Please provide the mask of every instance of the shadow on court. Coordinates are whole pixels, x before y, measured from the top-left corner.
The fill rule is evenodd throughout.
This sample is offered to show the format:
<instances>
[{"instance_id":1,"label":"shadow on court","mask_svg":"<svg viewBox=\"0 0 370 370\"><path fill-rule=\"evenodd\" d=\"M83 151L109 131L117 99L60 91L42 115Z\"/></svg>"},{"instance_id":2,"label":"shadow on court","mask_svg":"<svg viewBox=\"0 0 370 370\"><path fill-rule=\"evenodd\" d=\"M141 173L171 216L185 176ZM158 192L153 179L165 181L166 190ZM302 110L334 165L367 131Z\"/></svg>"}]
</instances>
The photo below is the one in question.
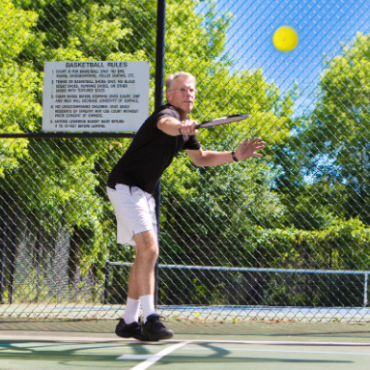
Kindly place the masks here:
<instances>
[{"instance_id":1,"label":"shadow on court","mask_svg":"<svg viewBox=\"0 0 370 370\"><path fill-rule=\"evenodd\" d=\"M155 362L147 366L151 369L197 370L201 369L224 370L231 366L235 370L243 369L258 370L286 370L295 369L310 370L314 368L318 370L367 370L370 357L370 324L360 324L325 323L321 324L285 323L274 324L260 323L223 324L171 321L165 324L176 332L174 340L162 342L142 342L131 340L122 340L113 334L117 320L102 321L14 321L0 321L0 353L2 368L13 370L74 369L88 368L92 370L106 368L132 369L144 362L146 358L155 358ZM162 357L158 355L181 341L190 342ZM138 354L140 359L134 359Z\"/></svg>"},{"instance_id":2,"label":"shadow on court","mask_svg":"<svg viewBox=\"0 0 370 370\"><path fill-rule=\"evenodd\" d=\"M90 344L85 343L48 341L21 341L11 341L11 343L4 341L0 341L0 352L2 360L15 360L18 362L31 363L35 361L39 363L53 361L51 362L61 364L69 361L85 363L90 352L95 363L100 362L108 363L112 362L117 363L117 356L121 354L120 350L129 349L131 354L140 355L153 355L170 344L167 342L152 344L148 350L148 343L128 342L121 345L116 342L109 343L109 342ZM349 364L353 361L339 360L310 359L267 357L236 356L234 351L221 346L216 346L211 343L198 343L198 345L211 353L202 355L194 354L187 351L187 355L177 354L171 354L161 359L157 364L161 364L173 365L181 363L214 364L220 365L230 363L296 363L298 364L302 363L315 365L320 364L338 363L339 364ZM116 350L114 354L109 353L112 349ZM8 353L9 349L13 353Z\"/></svg>"}]
</instances>

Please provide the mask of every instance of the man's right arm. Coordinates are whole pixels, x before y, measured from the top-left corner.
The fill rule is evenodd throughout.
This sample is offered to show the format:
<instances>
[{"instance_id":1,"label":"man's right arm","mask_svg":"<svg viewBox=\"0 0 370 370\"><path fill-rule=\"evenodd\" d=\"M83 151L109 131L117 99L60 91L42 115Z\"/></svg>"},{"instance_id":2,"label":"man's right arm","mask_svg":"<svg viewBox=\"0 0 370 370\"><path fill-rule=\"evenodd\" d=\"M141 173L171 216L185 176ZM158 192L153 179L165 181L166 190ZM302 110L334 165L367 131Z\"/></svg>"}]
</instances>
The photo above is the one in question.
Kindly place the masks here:
<instances>
[{"instance_id":1,"label":"man's right arm","mask_svg":"<svg viewBox=\"0 0 370 370\"><path fill-rule=\"evenodd\" d=\"M173 117L164 117L157 121L157 128L162 131L166 134L171 136L184 135L195 135L196 133L195 129L196 121L188 120L180 121Z\"/></svg>"}]
</instances>

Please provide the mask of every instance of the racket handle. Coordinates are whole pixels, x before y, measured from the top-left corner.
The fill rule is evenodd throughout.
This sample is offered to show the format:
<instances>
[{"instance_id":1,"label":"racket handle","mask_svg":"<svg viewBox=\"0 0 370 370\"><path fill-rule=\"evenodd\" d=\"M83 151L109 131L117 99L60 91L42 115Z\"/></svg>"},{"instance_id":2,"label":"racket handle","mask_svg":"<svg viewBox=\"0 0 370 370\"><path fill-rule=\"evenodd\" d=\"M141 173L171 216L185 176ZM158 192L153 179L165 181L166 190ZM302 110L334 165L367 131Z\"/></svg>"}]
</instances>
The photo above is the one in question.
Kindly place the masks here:
<instances>
[{"instance_id":1,"label":"racket handle","mask_svg":"<svg viewBox=\"0 0 370 370\"><path fill-rule=\"evenodd\" d=\"M201 124L200 126L199 124L195 126L195 129L197 129L201 128ZM181 129L180 127L179 129L179 133L182 134Z\"/></svg>"}]
</instances>

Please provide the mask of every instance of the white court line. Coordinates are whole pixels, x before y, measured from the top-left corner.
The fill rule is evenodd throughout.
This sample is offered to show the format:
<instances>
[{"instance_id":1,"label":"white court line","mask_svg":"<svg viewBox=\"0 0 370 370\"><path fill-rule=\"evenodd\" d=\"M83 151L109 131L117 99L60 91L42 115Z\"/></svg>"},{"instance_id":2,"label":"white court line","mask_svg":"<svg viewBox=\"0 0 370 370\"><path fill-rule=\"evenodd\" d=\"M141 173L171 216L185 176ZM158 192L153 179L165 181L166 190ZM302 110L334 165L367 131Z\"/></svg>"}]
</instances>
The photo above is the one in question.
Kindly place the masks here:
<instances>
[{"instance_id":1,"label":"white court line","mask_svg":"<svg viewBox=\"0 0 370 370\"><path fill-rule=\"evenodd\" d=\"M144 357L142 356L147 356L147 358L145 358L145 361L137 365L130 369L131 370L144 370L158 361L165 356L174 351L192 342L193 341L184 341L186 342L181 342L166 348L163 350L154 355L122 355L115 360L131 360L144 359Z\"/></svg>"},{"instance_id":2,"label":"white court line","mask_svg":"<svg viewBox=\"0 0 370 370\"><path fill-rule=\"evenodd\" d=\"M370 356L370 353L360 352L349 352L321 351L309 351L287 350L283 350L275 349L277 350L263 349L253 349L231 348L196 348L191 347L187 348L181 348L184 350L191 350L191 351L195 350L208 351L226 351L224 352L230 351L234 351L257 352L264 352L285 353L314 354L325 354L346 355L361 355Z\"/></svg>"},{"instance_id":3,"label":"white court line","mask_svg":"<svg viewBox=\"0 0 370 370\"><path fill-rule=\"evenodd\" d=\"M147 360L154 355L149 355L145 354L143 355L131 354L129 355L123 355L117 358L116 360Z\"/></svg>"},{"instance_id":4,"label":"white court line","mask_svg":"<svg viewBox=\"0 0 370 370\"><path fill-rule=\"evenodd\" d=\"M61 344L65 342L69 343L76 342L87 344L99 342L99 343L110 342L115 342L124 344L125 342L132 343L133 339L125 339L114 336L86 336L73 336L71 337L63 335L64 336L58 335L31 335L3 333L0 332L0 340L7 341L17 340L42 341L55 341ZM320 346L370 346L370 341L367 343L345 342L327 342L323 341L321 342L297 341L254 341L232 340L216 340L212 339L196 340L192 339L191 342L196 342L203 343L201 342L216 343L255 344L278 345L300 345L307 346L311 345ZM184 341L180 339L178 340L174 339L173 342L178 343ZM165 341L169 343L173 341ZM151 344L153 347L154 343Z\"/></svg>"},{"instance_id":5,"label":"white court line","mask_svg":"<svg viewBox=\"0 0 370 370\"><path fill-rule=\"evenodd\" d=\"M83 345L87 345L98 342L98 343L113 342L124 344L133 342L133 340L129 338L129 339L118 338L114 336L110 337L96 337L92 336L88 337L73 337L53 336L7 335L2 335L0 332L0 340L5 340L9 341L16 340L25 340L34 342L37 341L48 341L52 340L59 343L59 345L68 344L72 342L78 342ZM368 343L344 342L329 342L321 341L323 342L297 341L273 341L269 340L261 341L226 340L203 339L192 339L191 342L196 343L213 343L238 344L281 345L314 346L337 346L370 347L370 339ZM167 343L175 342L176 343L187 341L179 339L180 340L168 340ZM158 343L153 341L150 345L154 347ZM135 343L150 344L146 342L137 342ZM56 346L58 344L48 344Z\"/></svg>"},{"instance_id":6,"label":"white court line","mask_svg":"<svg viewBox=\"0 0 370 370\"><path fill-rule=\"evenodd\" d=\"M341 342L318 342L296 341L247 341L219 340L215 340L209 339L211 340L192 340L193 343L219 343L230 344L247 344L270 345L281 345L302 346L347 346L370 347L370 343Z\"/></svg>"}]
</instances>

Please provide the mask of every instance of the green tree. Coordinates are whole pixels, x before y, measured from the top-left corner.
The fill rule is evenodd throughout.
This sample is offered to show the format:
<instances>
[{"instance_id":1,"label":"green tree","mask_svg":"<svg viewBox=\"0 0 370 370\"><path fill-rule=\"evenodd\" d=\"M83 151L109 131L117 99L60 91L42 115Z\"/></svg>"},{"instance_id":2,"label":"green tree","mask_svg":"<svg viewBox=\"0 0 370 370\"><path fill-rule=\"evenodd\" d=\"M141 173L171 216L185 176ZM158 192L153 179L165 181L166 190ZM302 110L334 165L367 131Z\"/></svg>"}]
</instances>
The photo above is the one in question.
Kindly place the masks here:
<instances>
[{"instance_id":1,"label":"green tree","mask_svg":"<svg viewBox=\"0 0 370 370\"><path fill-rule=\"evenodd\" d=\"M283 146L289 139L289 132L293 126L291 94L282 95L276 85L265 81L262 70L251 71L230 69L231 64L224 53L227 27L233 22L231 13L219 14L214 1L207 1L204 13L197 12L198 2L172 0L168 2L167 17L166 74L185 69L198 77L198 101L192 116L199 121L225 115L242 112L250 115L249 120L242 123L200 132L200 139L205 149L229 150L247 136L252 137L261 136L268 144L265 159L211 169L195 168L183 154L179 156L163 178L163 205L162 220L166 249L163 259L170 261L184 244L189 234L195 241L187 252L196 263L216 262L227 256L229 263L237 263L233 252L235 245L248 247L251 243L246 236L253 226L272 227L280 223L284 208L277 194L270 189L272 181L272 161L276 145ZM132 252L127 248L117 247L115 241L114 215L104 191L107 174L129 144L129 140L82 140L55 139L41 141L33 140L28 143L28 149L19 160L20 167L6 170L6 190L16 202L19 210L27 217L38 221L43 232L56 236L61 227L68 229L72 237L75 261L87 272L93 264L102 268L107 258L130 258ZM22 86L29 95L28 109L33 108L21 117L9 112L17 123L23 123L18 130L36 132L41 129L41 113L43 64L52 61L95 60L151 60L152 88L155 62L156 1L150 0L141 3L115 0L104 1L84 0L16 0L14 9L29 18L21 24L30 34L23 40L31 40L13 56L22 67L29 66L29 76L35 76L31 89L26 85L33 80L25 77ZM242 256L241 261L253 263L254 254ZM198 244L204 245L203 256L195 256ZM214 257L209 259L207 248L213 248ZM175 222L178 217L182 217L180 229ZM194 228L195 223L201 230Z\"/></svg>"},{"instance_id":2,"label":"green tree","mask_svg":"<svg viewBox=\"0 0 370 370\"><path fill-rule=\"evenodd\" d=\"M80 261L83 272L87 272L92 264L103 267L108 254L108 248L115 246L113 219L111 207L107 207L107 198L99 187L106 182L107 169L103 172L99 172L109 150L109 142L105 140L56 139L52 140L8 140L1 140L2 149L1 170L5 176L2 188L14 202L13 206L21 218L32 220L42 232L55 239L62 228L68 230L74 241L76 262ZM125 51L125 47L118 47L130 31L122 27L121 23L117 18L111 19L114 3L108 4L82 1L74 4L69 1L16 1L17 7L10 1L2 10L7 21L3 29L1 49L6 58L0 73L1 83L4 87L0 92L3 104L0 110L4 132L26 131L37 132L41 129L42 105L41 106L43 66L47 61L78 60L139 60L144 58L144 52L138 49L134 55Z\"/></svg>"},{"instance_id":3,"label":"green tree","mask_svg":"<svg viewBox=\"0 0 370 370\"><path fill-rule=\"evenodd\" d=\"M366 224L370 224L370 188L369 184L370 168L369 154L370 142L369 84L370 70L369 56L370 52L370 36L359 33L350 45L343 45L342 54L327 61L327 67L323 72L319 86L321 91L313 114L307 119L299 136L306 159L302 164L308 168L308 173L318 185L318 189L330 190L331 203L325 205L329 212L333 212L342 217L349 218L360 217Z\"/></svg>"},{"instance_id":4,"label":"green tree","mask_svg":"<svg viewBox=\"0 0 370 370\"><path fill-rule=\"evenodd\" d=\"M41 106L34 100L40 90L41 79L35 72L31 63L18 63L17 59L20 54L36 41L31 29L35 24L37 20L37 14L30 11L24 11L15 7L10 0L4 0L0 12L0 17L2 24L0 32L0 131L4 133L9 133L22 132L23 129L34 129L42 113ZM19 159L23 158L27 153L28 140L22 139L17 141L9 140L0 140L0 177L4 176L4 171L9 169L16 168L19 164Z\"/></svg>"},{"instance_id":5,"label":"green tree","mask_svg":"<svg viewBox=\"0 0 370 370\"><path fill-rule=\"evenodd\" d=\"M233 20L230 13L220 14L215 11L215 3L209 1L207 11L203 14L198 14L194 3L187 2L185 6L177 2L170 3L167 21L170 32L166 48L166 69L168 73L180 70L188 71L197 77L197 100L191 116L199 121L243 112L249 114L249 119L243 122L200 131L198 136L204 150L233 150L245 138L263 137L267 144L264 159L213 168L195 168L185 155L180 155L164 175L162 181L162 211L163 240L162 257L164 261L180 263L246 265L255 263L255 256L249 252L241 253L241 246L246 247L250 242L247 236L252 226L273 227L280 223L285 209L275 192L271 190L272 180L272 160L277 146L283 146L289 139L289 133L294 121L291 118L293 101L292 94L282 95L276 85L266 82L262 70L240 70L230 69L231 65L224 53L227 29Z\"/></svg>"}]
</instances>

